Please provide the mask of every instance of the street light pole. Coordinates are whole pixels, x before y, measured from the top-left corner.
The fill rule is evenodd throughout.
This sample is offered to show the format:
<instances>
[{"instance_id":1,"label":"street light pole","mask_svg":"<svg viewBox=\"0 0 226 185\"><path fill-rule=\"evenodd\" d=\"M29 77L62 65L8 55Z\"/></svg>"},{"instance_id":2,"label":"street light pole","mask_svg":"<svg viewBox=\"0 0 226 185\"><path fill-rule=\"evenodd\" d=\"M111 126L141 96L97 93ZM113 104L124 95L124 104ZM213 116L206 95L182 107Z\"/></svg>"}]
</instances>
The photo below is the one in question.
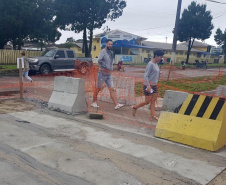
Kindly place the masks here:
<instances>
[{"instance_id":1,"label":"street light pole","mask_svg":"<svg viewBox=\"0 0 226 185\"><path fill-rule=\"evenodd\" d=\"M177 39L178 33L179 23L181 10L182 0L178 0L177 14L176 17L174 32L173 44L172 47L171 60L171 64L174 64L176 61L176 55Z\"/></svg>"}]
</instances>

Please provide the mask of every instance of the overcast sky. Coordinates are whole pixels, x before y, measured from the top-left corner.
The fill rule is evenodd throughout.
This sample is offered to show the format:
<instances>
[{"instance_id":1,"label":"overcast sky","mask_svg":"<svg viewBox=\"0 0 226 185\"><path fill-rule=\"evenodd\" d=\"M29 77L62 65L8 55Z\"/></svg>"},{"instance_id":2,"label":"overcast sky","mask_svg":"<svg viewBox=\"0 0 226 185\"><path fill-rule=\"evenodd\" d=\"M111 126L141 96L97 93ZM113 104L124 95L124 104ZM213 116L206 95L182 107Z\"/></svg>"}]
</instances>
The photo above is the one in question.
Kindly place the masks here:
<instances>
[{"instance_id":1,"label":"overcast sky","mask_svg":"<svg viewBox=\"0 0 226 185\"><path fill-rule=\"evenodd\" d=\"M109 21L100 29L95 29L94 34L102 33L105 26L109 26L111 30L119 29L128 32L148 38L148 40L153 41L162 42L166 42L166 38L167 36L168 43L172 43L173 37L172 31L174 27L175 23L176 13L178 0L127 0L127 6L124 10L123 15L114 22ZM207 4L207 10L210 10L212 12L214 28L212 35L209 40L204 41L209 44L216 45L214 39L214 35L217 28L222 28L220 29L225 30L226 26L226 4L218 4L206 1L207 0L197 0L198 3L202 3ZM62 35L60 39L57 43L64 43L68 37L72 37L77 40L82 38L82 33L78 34L68 31L62 31ZM192 0L182 0L182 13L184 9L188 7ZM226 3L226 0L217 0L221 2Z\"/></svg>"}]
</instances>

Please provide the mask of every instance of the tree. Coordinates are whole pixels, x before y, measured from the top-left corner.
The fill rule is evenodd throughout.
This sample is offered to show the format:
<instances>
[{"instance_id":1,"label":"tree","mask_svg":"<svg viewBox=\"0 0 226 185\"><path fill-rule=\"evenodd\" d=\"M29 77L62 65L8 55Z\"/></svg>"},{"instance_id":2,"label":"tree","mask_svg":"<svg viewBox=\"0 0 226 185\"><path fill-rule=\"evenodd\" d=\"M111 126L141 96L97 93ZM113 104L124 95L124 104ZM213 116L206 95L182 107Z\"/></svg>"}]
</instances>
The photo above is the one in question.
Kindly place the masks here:
<instances>
[{"instance_id":1,"label":"tree","mask_svg":"<svg viewBox=\"0 0 226 185\"><path fill-rule=\"evenodd\" d=\"M33 0L35 4L35 8L31 11L34 15L31 20L32 22L32 28L28 36L28 39L34 42L39 43L37 44L41 46L41 48L45 46L48 43L52 43L60 39L61 34L58 30L57 26L54 22L54 17L55 13L54 6L54 0Z\"/></svg>"},{"instance_id":2,"label":"tree","mask_svg":"<svg viewBox=\"0 0 226 185\"><path fill-rule=\"evenodd\" d=\"M65 42L67 43L61 44L60 43L59 48L65 48L70 49L75 46L76 46L76 44L69 42Z\"/></svg>"},{"instance_id":3,"label":"tree","mask_svg":"<svg viewBox=\"0 0 226 185\"><path fill-rule=\"evenodd\" d=\"M226 63L226 28L224 32L219 28L218 28L214 37L215 41L216 41L217 45L222 46L223 51L224 55L224 63Z\"/></svg>"},{"instance_id":4,"label":"tree","mask_svg":"<svg viewBox=\"0 0 226 185\"><path fill-rule=\"evenodd\" d=\"M12 2L9 0L10 1L5 0L1 0L0 3L0 49L4 49L4 47L10 39L11 36L10 31L11 33L11 29L10 25L11 21L10 17L11 18L8 12L8 8L9 8ZM11 6L12 8L14 7L12 6Z\"/></svg>"},{"instance_id":5,"label":"tree","mask_svg":"<svg viewBox=\"0 0 226 185\"><path fill-rule=\"evenodd\" d=\"M101 28L108 18L113 21L122 15L123 10L126 6L126 1L124 0L82 0L84 1L78 0L57 0L55 1L57 12L56 17L56 21L60 28L64 30L71 30L77 32L75 33L83 32L83 46L86 57L90 57L92 48L93 32L95 28ZM90 43L88 47L87 33L88 31Z\"/></svg>"},{"instance_id":6,"label":"tree","mask_svg":"<svg viewBox=\"0 0 226 185\"><path fill-rule=\"evenodd\" d=\"M188 49L186 63L188 63L189 59L190 52L193 46L195 39L202 40L208 39L211 35L214 27L212 23L213 16L212 18L211 13L211 12L206 10L206 5L200 5L193 1L188 7L186 10L185 8L182 14L182 17L179 22L178 40L182 42L186 41L187 43L188 41Z\"/></svg>"},{"instance_id":7,"label":"tree","mask_svg":"<svg viewBox=\"0 0 226 185\"><path fill-rule=\"evenodd\" d=\"M19 0L21 1L15 0L1 0L0 7L0 25L5 25L0 27L0 33L3 33L5 39L0 39L1 44L0 45L2 49L3 42L11 41L15 50L17 45L19 50L23 44L24 39L32 41L35 41L39 43L43 43L51 41L53 42L59 38L60 34L57 30L57 28L53 21L53 0Z\"/></svg>"}]
</instances>

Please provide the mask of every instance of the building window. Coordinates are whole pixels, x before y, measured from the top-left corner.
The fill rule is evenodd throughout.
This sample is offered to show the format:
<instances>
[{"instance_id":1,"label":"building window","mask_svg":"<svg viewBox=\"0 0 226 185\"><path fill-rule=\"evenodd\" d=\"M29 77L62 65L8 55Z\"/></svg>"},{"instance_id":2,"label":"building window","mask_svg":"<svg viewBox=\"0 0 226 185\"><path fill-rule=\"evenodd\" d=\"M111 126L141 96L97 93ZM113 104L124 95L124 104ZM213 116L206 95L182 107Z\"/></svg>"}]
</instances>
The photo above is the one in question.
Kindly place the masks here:
<instances>
[{"instance_id":1,"label":"building window","mask_svg":"<svg viewBox=\"0 0 226 185\"><path fill-rule=\"evenodd\" d=\"M99 43L99 39L98 38L97 43Z\"/></svg>"},{"instance_id":2,"label":"building window","mask_svg":"<svg viewBox=\"0 0 226 185\"><path fill-rule=\"evenodd\" d=\"M150 50L146 50L146 53L150 53Z\"/></svg>"},{"instance_id":3,"label":"building window","mask_svg":"<svg viewBox=\"0 0 226 185\"><path fill-rule=\"evenodd\" d=\"M94 45L93 50L96 51L96 45Z\"/></svg>"},{"instance_id":4,"label":"building window","mask_svg":"<svg viewBox=\"0 0 226 185\"><path fill-rule=\"evenodd\" d=\"M184 54L181 50L180 53L180 55L183 55Z\"/></svg>"}]
</instances>

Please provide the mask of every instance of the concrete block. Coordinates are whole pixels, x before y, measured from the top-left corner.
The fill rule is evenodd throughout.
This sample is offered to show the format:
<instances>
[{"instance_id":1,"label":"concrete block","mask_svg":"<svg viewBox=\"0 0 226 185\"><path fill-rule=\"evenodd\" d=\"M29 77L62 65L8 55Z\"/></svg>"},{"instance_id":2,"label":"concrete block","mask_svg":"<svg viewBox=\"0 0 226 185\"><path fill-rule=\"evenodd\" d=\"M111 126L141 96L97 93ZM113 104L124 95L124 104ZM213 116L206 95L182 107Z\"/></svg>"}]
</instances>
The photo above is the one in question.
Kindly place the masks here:
<instances>
[{"instance_id":1,"label":"concrete block","mask_svg":"<svg viewBox=\"0 0 226 185\"><path fill-rule=\"evenodd\" d=\"M219 85L216 90L215 93L216 96L226 96L226 86L220 85Z\"/></svg>"},{"instance_id":2,"label":"concrete block","mask_svg":"<svg viewBox=\"0 0 226 185\"><path fill-rule=\"evenodd\" d=\"M80 88L79 89L79 85L81 85L85 82L84 81L83 79L79 80L80 79L76 80L78 78L67 77L61 76L57 76L59 77L55 77L54 82L54 90L60 92L66 92L72 94L77 94Z\"/></svg>"},{"instance_id":3,"label":"concrete block","mask_svg":"<svg viewBox=\"0 0 226 185\"><path fill-rule=\"evenodd\" d=\"M226 133L226 119L223 121L214 120L179 114L168 112L163 112L160 117L156 128L155 135L157 137L177 142L195 147L211 151L216 151L223 147L225 143Z\"/></svg>"},{"instance_id":4,"label":"concrete block","mask_svg":"<svg viewBox=\"0 0 226 185\"><path fill-rule=\"evenodd\" d=\"M187 98L188 97L188 93L184 92L176 91L167 90L164 95L163 102L162 110L165 111L174 112L175 108L179 107Z\"/></svg>"},{"instance_id":5,"label":"concrete block","mask_svg":"<svg viewBox=\"0 0 226 185\"><path fill-rule=\"evenodd\" d=\"M85 113L87 110L87 106L84 89L84 81L83 79L64 77L55 77L54 86L54 90L49 101L48 106L49 109L62 112L69 114L78 114Z\"/></svg>"},{"instance_id":6,"label":"concrete block","mask_svg":"<svg viewBox=\"0 0 226 185\"><path fill-rule=\"evenodd\" d=\"M226 135L226 104L225 99L221 98L214 97L201 95L197 95L189 94L187 98L183 103L178 110L178 114L169 112L165 112L161 113L156 129L155 136L188 145L212 151L216 151L224 146Z\"/></svg>"}]
</instances>

